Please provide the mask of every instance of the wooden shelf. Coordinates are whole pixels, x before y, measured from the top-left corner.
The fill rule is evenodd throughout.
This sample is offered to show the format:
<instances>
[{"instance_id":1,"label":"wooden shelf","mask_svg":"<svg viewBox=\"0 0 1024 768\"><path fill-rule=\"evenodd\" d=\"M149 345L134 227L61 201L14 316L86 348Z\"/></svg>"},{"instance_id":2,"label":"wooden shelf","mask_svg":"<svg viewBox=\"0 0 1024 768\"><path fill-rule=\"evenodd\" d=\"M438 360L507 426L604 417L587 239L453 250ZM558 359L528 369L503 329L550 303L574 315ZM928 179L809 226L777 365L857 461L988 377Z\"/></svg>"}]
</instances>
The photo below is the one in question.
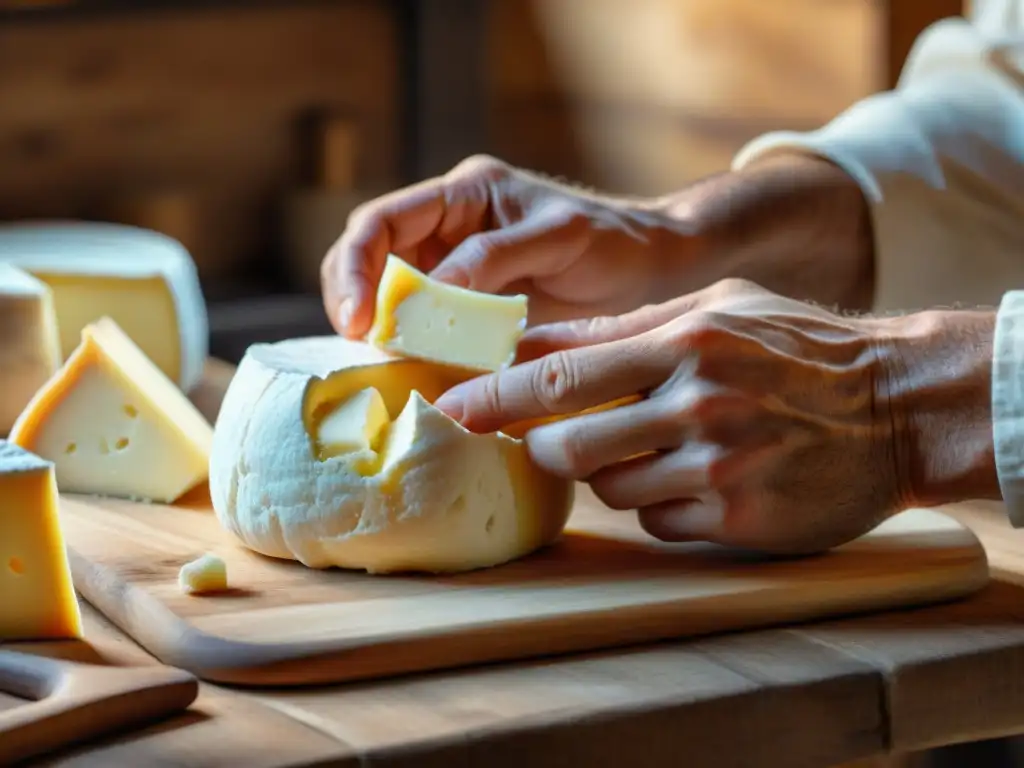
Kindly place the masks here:
<instances>
[{"instance_id":1,"label":"wooden shelf","mask_svg":"<svg viewBox=\"0 0 1024 768\"><path fill-rule=\"evenodd\" d=\"M26 22L64 20L109 14L169 12L182 11L200 11L235 7L242 8L323 4L335 2L339 0L0 0L0 23L19 21Z\"/></svg>"}]
</instances>

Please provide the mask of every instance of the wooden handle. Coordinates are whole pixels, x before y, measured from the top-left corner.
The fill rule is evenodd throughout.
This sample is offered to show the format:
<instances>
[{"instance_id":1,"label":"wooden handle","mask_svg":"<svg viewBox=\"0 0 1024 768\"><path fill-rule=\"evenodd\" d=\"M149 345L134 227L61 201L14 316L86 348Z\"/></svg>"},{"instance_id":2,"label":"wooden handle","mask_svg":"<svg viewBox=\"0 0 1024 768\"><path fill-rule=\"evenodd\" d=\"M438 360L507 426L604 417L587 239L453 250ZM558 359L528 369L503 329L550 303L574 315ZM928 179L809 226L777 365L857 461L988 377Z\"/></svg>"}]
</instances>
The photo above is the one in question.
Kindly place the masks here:
<instances>
[{"instance_id":1,"label":"wooden handle","mask_svg":"<svg viewBox=\"0 0 1024 768\"><path fill-rule=\"evenodd\" d=\"M80 741L131 728L185 709L194 701L198 693L198 683L195 677L184 671L168 667L116 667L65 661L12 651L0 651L0 689L31 701L0 713L0 764L6 765L40 755Z\"/></svg>"}]
</instances>

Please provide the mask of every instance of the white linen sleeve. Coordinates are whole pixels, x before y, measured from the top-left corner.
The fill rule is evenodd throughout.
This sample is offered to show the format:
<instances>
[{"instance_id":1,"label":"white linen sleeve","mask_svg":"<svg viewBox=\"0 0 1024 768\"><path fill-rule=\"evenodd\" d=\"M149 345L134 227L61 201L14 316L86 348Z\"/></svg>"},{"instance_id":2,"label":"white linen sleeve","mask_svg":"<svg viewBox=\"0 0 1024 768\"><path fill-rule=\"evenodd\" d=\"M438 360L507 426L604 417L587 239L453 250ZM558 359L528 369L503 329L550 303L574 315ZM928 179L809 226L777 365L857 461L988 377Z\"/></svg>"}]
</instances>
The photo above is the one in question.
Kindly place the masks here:
<instances>
[{"instance_id":1,"label":"white linen sleeve","mask_svg":"<svg viewBox=\"0 0 1024 768\"><path fill-rule=\"evenodd\" d=\"M996 305L1007 288L1024 287L1024 89L1019 68L1003 66L1007 45L964 19L949 19L930 27L917 41L896 89L861 101L816 132L775 132L755 139L738 153L733 164L734 170L773 153L798 151L826 157L849 173L860 184L871 206L876 260L875 311L904 310L951 304ZM1008 47L1019 52L1024 44L1018 37Z\"/></svg>"},{"instance_id":2,"label":"white linen sleeve","mask_svg":"<svg viewBox=\"0 0 1024 768\"><path fill-rule=\"evenodd\" d=\"M998 309L993 349L992 382L992 404L993 438L996 468L1004 504L1013 527L1024 527L1024 291L1012 291L1005 294Z\"/></svg>"}]
</instances>

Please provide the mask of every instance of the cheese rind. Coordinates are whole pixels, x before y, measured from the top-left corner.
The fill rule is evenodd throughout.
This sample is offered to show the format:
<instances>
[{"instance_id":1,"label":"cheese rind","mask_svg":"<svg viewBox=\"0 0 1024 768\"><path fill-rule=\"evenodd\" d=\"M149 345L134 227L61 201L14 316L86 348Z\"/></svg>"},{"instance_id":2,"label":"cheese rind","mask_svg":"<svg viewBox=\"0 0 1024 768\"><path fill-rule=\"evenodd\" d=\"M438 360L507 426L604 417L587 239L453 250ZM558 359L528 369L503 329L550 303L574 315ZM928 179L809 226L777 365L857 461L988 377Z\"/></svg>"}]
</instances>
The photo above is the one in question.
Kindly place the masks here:
<instances>
[{"instance_id":1,"label":"cheese rind","mask_svg":"<svg viewBox=\"0 0 1024 768\"><path fill-rule=\"evenodd\" d=\"M39 389L60 366L62 359L51 291L45 284L12 265L0 262L0 435L7 435L18 415Z\"/></svg>"},{"instance_id":2,"label":"cheese rind","mask_svg":"<svg viewBox=\"0 0 1024 768\"><path fill-rule=\"evenodd\" d=\"M228 590L228 579L226 563L223 559L213 553L206 553L200 557L186 564L180 569L178 578L179 588L187 594L204 594Z\"/></svg>"},{"instance_id":3,"label":"cheese rind","mask_svg":"<svg viewBox=\"0 0 1024 768\"><path fill-rule=\"evenodd\" d=\"M431 278L397 257L389 256L378 288L374 320L366 339L370 344L401 355L458 366L477 371L495 371L513 362L519 340L523 334L527 324L527 299L525 295L498 296L442 283Z\"/></svg>"},{"instance_id":4,"label":"cheese rind","mask_svg":"<svg viewBox=\"0 0 1024 768\"><path fill-rule=\"evenodd\" d=\"M52 291L64 359L77 347L82 329L102 316L111 316L169 378L187 391L200 380L208 352L208 318L196 267L189 253L177 241L155 232L116 224L65 221L0 225L0 261L23 269L48 285Z\"/></svg>"},{"instance_id":5,"label":"cheese rind","mask_svg":"<svg viewBox=\"0 0 1024 768\"><path fill-rule=\"evenodd\" d=\"M456 572L496 565L522 556L553 541L562 531L572 505L574 484L545 473L531 461L524 443L501 434L472 434L429 403L472 372L419 360L398 358L364 344L335 336L251 346L227 390L216 424L210 464L210 493L219 521L251 549L272 557L297 560L315 569L336 566L382 573L399 571ZM369 449L323 458L317 454L316 437L321 420L339 405L369 388L377 390L386 405L390 421L377 453Z\"/></svg>"},{"instance_id":6,"label":"cheese rind","mask_svg":"<svg viewBox=\"0 0 1024 768\"><path fill-rule=\"evenodd\" d=\"M81 613L74 590L58 513L58 496L53 464L7 441L0 440L0 641L59 639L74 639L82 636Z\"/></svg>"},{"instance_id":7,"label":"cheese rind","mask_svg":"<svg viewBox=\"0 0 1024 768\"><path fill-rule=\"evenodd\" d=\"M83 329L81 344L23 411L11 431L11 441L55 463L56 477L62 492L89 494L170 503L207 478L212 428L181 390L157 368L111 318L103 318Z\"/></svg>"}]
</instances>

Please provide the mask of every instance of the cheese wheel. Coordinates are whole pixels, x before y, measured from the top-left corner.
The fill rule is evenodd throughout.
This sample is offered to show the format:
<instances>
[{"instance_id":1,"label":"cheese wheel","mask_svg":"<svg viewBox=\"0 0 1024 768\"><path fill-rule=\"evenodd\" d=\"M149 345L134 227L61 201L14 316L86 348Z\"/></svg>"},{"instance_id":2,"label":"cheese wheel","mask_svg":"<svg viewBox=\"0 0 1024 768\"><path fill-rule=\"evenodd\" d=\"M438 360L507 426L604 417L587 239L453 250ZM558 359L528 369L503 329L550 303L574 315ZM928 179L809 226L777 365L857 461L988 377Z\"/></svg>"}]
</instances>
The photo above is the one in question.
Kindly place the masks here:
<instances>
[{"instance_id":1,"label":"cheese wheel","mask_svg":"<svg viewBox=\"0 0 1024 768\"><path fill-rule=\"evenodd\" d=\"M297 560L312 568L341 567L379 573L400 571L457 572L498 565L525 555L555 540L564 528L572 506L574 485L541 470L533 463L522 440L499 433L473 434L430 404L442 393L473 373L422 360L395 357L370 345L337 337L317 337L249 347L227 391L215 427L210 464L210 490L218 520L248 547L270 557Z\"/></svg>"},{"instance_id":2,"label":"cheese wheel","mask_svg":"<svg viewBox=\"0 0 1024 768\"><path fill-rule=\"evenodd\" d=\"M104 316L112 318L142 350L178 387L188 391L200 381L208 352L208 316L195 263L180 243L166 236L140 228L95 222L52 221L0 225L0 261L20 268L47 285L51 291L63 359L68 358L80 342L82 329Z\"/></svg>"},{"instance_id":3,"label":"cheese wheel","mask_svg":"<svg viewBox=\"0 0 1024 768\"><path fill-rule=\"evenodd\" d=\"M0 435L6 435L25 406L60 366L62 358L51 291L46 285L14 266L0 261Z\"/></svg>"}]
</instances>

